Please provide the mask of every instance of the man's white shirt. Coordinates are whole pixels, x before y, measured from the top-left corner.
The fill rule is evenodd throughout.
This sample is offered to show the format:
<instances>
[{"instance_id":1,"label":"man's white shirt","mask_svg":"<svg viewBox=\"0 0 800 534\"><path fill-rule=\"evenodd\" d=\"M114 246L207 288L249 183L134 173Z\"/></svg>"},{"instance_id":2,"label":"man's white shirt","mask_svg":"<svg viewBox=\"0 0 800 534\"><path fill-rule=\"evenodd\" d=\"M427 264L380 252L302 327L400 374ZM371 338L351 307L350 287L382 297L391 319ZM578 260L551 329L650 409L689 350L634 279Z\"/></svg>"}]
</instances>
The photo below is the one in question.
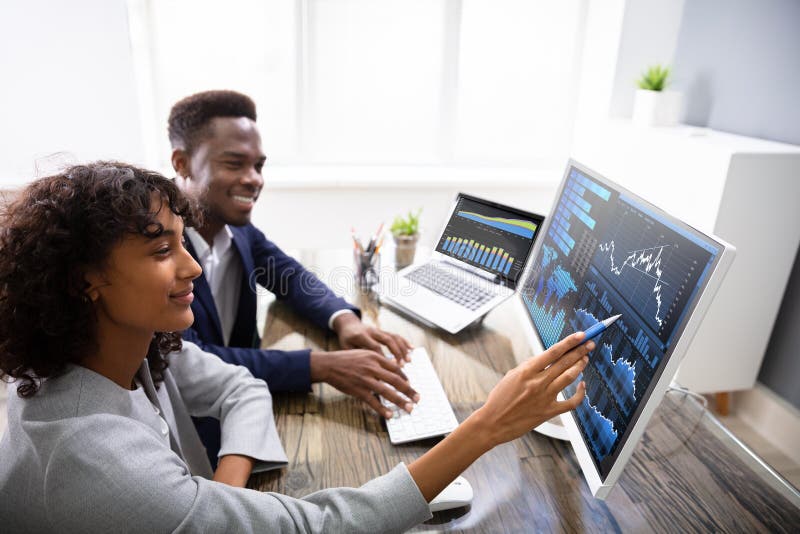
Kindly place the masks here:
<instances>
[{"instance_id":1,"label":"man's white shirt","mask_svg":"<svg viewBox=\"0 0 800 534\"><path fill-rule=\"evenodd\" d=\"M205 240L194 228L186 228L186 233L196 252L205 277L209 285L220 322L225 346L228 345L237 314L243 270L240 258L233 246L233 234L229 226L225 225L215 236L211 247Z\"/></svg>"},{"instance_id":2,"label":"man's white shirt","mask_svg":"<svg viewBox=\"0 0 800 534\"><path fill-rule=\"evenodd\" d=\"M186 228L186 233L197 254L199 262L210 288L220 322L225 346L229 344L238 309L243 271L241 260L233 245L233 233L227 224L215 236L211 246L193 227ZM328 328L333 329L334 320L343 313L353 313L351 309L342 309L333 313L328 320Z\"/></svg>"}]
</instances>

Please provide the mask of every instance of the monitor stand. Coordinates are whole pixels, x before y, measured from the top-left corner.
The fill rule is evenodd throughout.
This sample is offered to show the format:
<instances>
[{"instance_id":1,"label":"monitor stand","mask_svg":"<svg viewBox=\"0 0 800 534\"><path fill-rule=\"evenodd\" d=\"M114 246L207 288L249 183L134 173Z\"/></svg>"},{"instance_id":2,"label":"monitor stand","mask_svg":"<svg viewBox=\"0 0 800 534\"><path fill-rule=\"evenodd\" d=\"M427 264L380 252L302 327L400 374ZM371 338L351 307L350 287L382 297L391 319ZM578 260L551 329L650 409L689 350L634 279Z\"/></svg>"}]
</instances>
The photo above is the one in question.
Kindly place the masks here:
<instances>
[{"instance_id":1,"label":"monitor stand","mask_svg":"<svg viewBox=\"0 0 800 534\"><path fill-rule=\"evenodd\" d=\"M569 437L566 429L560 422L560 416L545 422L534 428L535 433L536 432L555 439L565 441L569 441Z\"/></svg>"}]
</instances>

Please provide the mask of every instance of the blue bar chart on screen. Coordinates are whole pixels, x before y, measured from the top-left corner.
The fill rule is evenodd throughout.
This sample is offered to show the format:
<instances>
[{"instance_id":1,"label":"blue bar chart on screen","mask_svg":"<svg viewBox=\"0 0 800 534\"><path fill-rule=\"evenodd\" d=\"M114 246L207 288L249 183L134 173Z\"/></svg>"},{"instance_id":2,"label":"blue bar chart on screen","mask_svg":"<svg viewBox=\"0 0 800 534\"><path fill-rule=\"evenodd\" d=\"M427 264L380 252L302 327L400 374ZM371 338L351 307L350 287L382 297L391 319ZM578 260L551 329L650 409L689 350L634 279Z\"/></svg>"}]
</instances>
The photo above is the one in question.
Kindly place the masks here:
<instances>
[{"instance_id":1,"label":"blue bar chart on screen","mask_svg":"<svg viewBox=\"0 0 800 534\"><path fill-rule=\"evenodd\" d=\"M519 218L519 216L500 208L484 205L468 198L461 198L439 241L436 251L464 262L488 272L515 281L521 272L525 258L530 248L538 227L538 222Z\"/></svg>"},{"instance_id":2,"label":"blue bar chart on screen","mask_svg":"<svg viewBox=\"0 0 800 534\"><path fill-rule=\"evenodd\" d=\"M701 291L720 251L685 228L678 226L647 204L606 186L573 167L569 171L540 248L521 292L523 302L546 349L573 332L586 330L604 319L621 315L594 339L596 346L581 377L586 382L586 397L573 414L599 470L605 476L641 400L660 371L660 364L680 332L682 321L696 292ZM576 382L564 391L568 397L574 393Z\"/></svg>"}]
</instances>

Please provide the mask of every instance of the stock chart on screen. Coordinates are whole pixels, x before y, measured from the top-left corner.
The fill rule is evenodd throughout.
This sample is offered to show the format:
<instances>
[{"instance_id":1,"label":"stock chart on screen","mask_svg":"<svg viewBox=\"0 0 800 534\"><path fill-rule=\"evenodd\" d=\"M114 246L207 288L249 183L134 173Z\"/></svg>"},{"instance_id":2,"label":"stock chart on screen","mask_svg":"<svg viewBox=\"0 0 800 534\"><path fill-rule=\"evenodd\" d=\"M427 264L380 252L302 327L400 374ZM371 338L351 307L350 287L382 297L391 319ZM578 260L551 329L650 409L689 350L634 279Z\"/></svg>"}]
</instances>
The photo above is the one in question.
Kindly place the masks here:
<instances>
[{"instance_id":1,"label":"stock chart on screen","mask_svg":"<svg viewBox=\"0 0 800 534\"><path fill-rule=\"evenodd\" d=\"M437 251L509 280L516 280L521 272L538 227L538 221L527 218L521 218L521 214L461 196L457 205L437 245Z\"/></svg>"},{"instance_id":2,"label":"stock chart on screen","mask_svg":"<svg viewBox=\"0 0 800 534\"><path fill-rule=\"evenodd\" d=\"M573 415L600 473L605 476L637 415L637 409L649 392L649 385L658 377L696 295L704 287L720 251L718 246L694 230L670 220L651 206L572 166L569 171L546 233L521 292L522 298L543 344L547 348L575 331L583 330L600 320L619 313L623 316L595 339L596 345L581 379L586 382L586 396ZM568 396L574 393L577 381L563 392Z\"/></svg>"}]
</instances>

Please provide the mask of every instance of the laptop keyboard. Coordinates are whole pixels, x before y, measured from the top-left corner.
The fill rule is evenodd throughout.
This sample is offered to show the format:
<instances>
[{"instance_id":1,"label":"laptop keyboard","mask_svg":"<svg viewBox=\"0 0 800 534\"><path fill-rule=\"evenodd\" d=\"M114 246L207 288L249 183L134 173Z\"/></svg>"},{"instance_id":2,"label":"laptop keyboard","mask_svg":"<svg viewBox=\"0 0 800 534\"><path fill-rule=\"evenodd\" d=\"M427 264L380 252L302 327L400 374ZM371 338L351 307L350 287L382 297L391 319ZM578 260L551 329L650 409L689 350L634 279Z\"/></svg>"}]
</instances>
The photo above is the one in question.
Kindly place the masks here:
<instances>
[{"instance_id":1,"label":"laptop keyboard","mask_svg":"<svg viewBox=\"0 0 800 534\"><path fill-rule=\"evenodd\" d=\"M406 274L406 278L462 306L474 311L494 297L493 293L481 288L454 274L431 263L427 263Z\"/></svg>"}]
</instances>

